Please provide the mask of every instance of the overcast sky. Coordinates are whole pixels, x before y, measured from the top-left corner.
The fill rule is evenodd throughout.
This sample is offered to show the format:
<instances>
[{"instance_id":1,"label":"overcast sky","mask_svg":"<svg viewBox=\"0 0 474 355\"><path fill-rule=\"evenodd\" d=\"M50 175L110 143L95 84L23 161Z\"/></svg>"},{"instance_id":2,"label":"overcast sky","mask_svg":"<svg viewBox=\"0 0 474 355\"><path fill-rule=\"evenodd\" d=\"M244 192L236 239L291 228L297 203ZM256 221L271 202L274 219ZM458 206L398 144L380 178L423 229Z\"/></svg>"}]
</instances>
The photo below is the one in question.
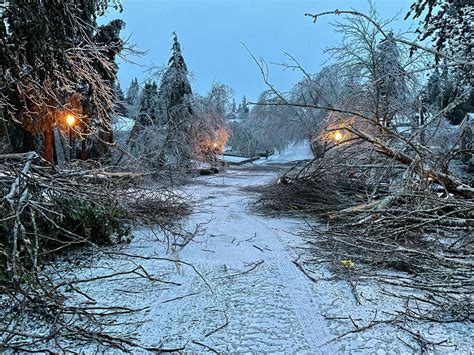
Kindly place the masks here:
<instances>
[{"instance_id":1,"label":"overcast sky","mask_svg":"<svg viewBox=\"0 0 474 355\"><path fill-rule=\"evenodd\" d=\"M245 94L250 101L256 100L260 92L266 89L257 66L240 42L244 43L257 58L263 57L267 62L286 62L284 52L290 53L310 72L317 72L327 59L323 49L338 42L330 23L335 17L321 18L315 25L304 13L353 8L367 12L368 2L364 0L181 0L122 0L124 7L123 14L112 11L100 23L116 18L122 18L126 23L126 27L122 34L141 49L149 52L142 58L134 58L142 67L120 61L119 79L125 92L134 76L142 82L147 79L146 67L164 65L169 58L171 45L171 32L177 32L188 67L193 75L192 85L195 92L205 95L214 81L228 85L234 89L237 103ZM301 74L284 70L280 66L270 65L270 79L279 89L286 90L301 78ZM408 10L411 0L380 0L374 1L381 17L392 17L401 10L403 17ZM400 21L395 23L395 30L408 27Z\"/></svg>"}]
</instances>

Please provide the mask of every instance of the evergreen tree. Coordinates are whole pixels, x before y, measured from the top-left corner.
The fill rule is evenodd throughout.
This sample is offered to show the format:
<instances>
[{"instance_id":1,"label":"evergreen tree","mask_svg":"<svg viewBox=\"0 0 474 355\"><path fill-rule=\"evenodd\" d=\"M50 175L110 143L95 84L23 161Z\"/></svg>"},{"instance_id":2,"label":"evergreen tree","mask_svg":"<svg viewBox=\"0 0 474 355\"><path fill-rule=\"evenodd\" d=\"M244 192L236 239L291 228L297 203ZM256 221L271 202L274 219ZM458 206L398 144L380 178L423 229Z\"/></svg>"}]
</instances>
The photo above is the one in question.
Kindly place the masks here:
<instances>
[{"instance_id":1,"label":"evergreen tree","mask_svg":"<svg viewBox=\"0 0 474 355\"><path fill-rule=\"evenodd\" d=\"M191 104L192 94L192 90L189 81L189 74L187 68L176 33L173 33L173 38L172 53L162 79L158 92L158 109L157 124L162 125L166 132L162 160L168 162L179 165L188 165L192 155L192 149L190 145L190 138L188 134L192 122L193 112Z\"/></svg>"},{"instance_id":2,"label":"evergreen tree","mask_svg":"<svg viewBox=\"0 0 474 355\"><path fill-rule=\"evenodd\" d=\"M441 73L436 68L430 76L422 94L422 100L424 104L431 105L437 110L443 110L464 95L466 97L460 103L445 113L445 116L451 124L459 124L468 112L474 112L474 91L470 90L469 95L465 95L465 87L463 84L462 72L455 71L451 71L445 66Z\"/></svg>"},{"instance_id":3,"label":"evergreen tree","mask_svg":"<svg viewBox=\"0 0 474 355\"><path fill-rule=\"evenodd\" d=\"M464 118L466 113L470 112L474 112L474 90L470 89L466 92L466 85L464 85L464 73L456 70L451 71L447 68L444 68L441 77L441 92L440 109L444 109L453 104L453 102L459 101L461 97L466 97L454 107L445 113L446 118L453 124L459 124Z\"/></svg>"},{"instance_id":4,"label":"evergreen tree","mask_svg":"<svg viewBox=\"0 0 474 355\"><path fill-rule=\"evenodd\" d=\"M126 109L126 114L129 118L136 119L137 116L139 112L140 89L139 84L137 78L134 78L131 83L126 93L125 103Z\"/></svg>"},{"instance_id":5,"label":"evergreen tree","mask_svg":"<svg viewBox=\"0 0 474 355\"><path fill-rule=\"evenodd\" d=\"M158 95L157 86L155 82L151 83L146 83L143 89L139 99L139 114L136 120L138 124L143 126L150 125L156 123L156 114L158 99Z\"/></svg>"},{"instance_id":6,"label":"evergreen tree","mask_svg":"<svg viewBox=\"0 0 474 355\"><path fill-rule=\"evenodd\" d=\"M126 101L125 96L121 87L120 83L117 79L114 89L116 100L116 109L117 113L123 116L127 115L127 110L125 105Z\"/></svg>"},{"instance_id":7,"label":"evergreen tree","mask_svg":"<svg viewBox=\"0 0 474 355\"><path fill-rule=\"evenodd\" d=\"M226 119L229 120L233 120L237 118L237 107L234 96L233 98L232 96L232 100L230 104L228 112L226 116Z\"/></svg>"},{"instance_id":8,"label":"evergreen tree","mask_svg":"<svg viewBox=\"0 0 474 355\"><path fill-rule=\"evenodd\" d=\"M134 78L132 81L126 94L126 104L130 106L134 106L134 105L138 104L139 100L140 90L137 78Z\"/></svg>"},{"instance_id":9,"label":"evergreen tree","mask_svg":"<svg viewBox=\"0 0 474 355\"><path fill-rule=\"evenodd\" d=\"M114 111L114 106L120 110L118 113L124 114L123 99L123 92L121 92L121 105L116 106L117 101L115 86L117 79L118 66L115 62L115 57L123 49L123 42L120 37L120 32L123 28L125 24L122 20L114 20L104 26L99 26L93 38L94 43L102 48L106 60L107 66L99 61L95 62L96 71L98 72L105 85L109 86L112 91L111 100L112 106L108 111L102 114L102 119L98 121L83 122L97 127L98 131L93 143L92 155L98 158L105 156L109 151L110 146L113 142L112 115ZM94 94L93 89L87 84L88 89L83 96L83 106L87 109L85 113L90 117L94 117L100 114L99 109L101 108L90 101ZM86 158L85 144L83 144L82 158Z\"/></svg>"},{"instance_id":10,"label":"evergreen tree","mask_svg":"<svg viewBox=\"0 0 474 355\"><path fill-rule=\"evenodd\" d=\"M140 154L147 153L147 149L157 149L156 144L151 145L139 140L149 139L149 135L144 133L144 129L153 125L156 125L156 115L158 107L158 94L156 82L150 83L145 83L145 84L137 101L136 107L138 112L135 119L135 123L128 139L128 144L132 150L138 147L143 146L140 151ZM138 85L138 81L132 81L132 86L134 82ZM157 128L154 133L158 133ZM133 153L138 153L134 151Z\"/></svg>"},{"instance_id":11,"label":"evergreen tree","mask_svg":"<svg viewBox=\"0 0 474 355\"><path fill-rule=\"evenodd\" d=\"M246 96L244 94L241 104L239 104L239 107L237 111L237 118L244 121L245 120L249 117L249 114L250 110L248 107Z\"/></svg>"},{"instance_id":12,"label":"evergreen tree","mask_svg":"<svg viewBox=\"0 0 474 355\"><path fill-rule=\"evenodd\" d=\"M407 96L406 72L402 66L400 52L391 32L386 39L381 41L377 48L374 78L376 94L378 101L378 114L379 122L383 125L388 127L391 123L396 113L406 106Z\"/></svg>"},{"instance_id":13,"label":"evergreen tree","mask_svg":"<svg viewBox=\"0 0 474 355\"><path fill-rule=\"evenodd\" d=\"M442 102L442 95L441 76L437 67L430 76L427 83L422 96L422 100L424 104L432 105L436 108L440 110Z\"/></svg>"}]
</instances>

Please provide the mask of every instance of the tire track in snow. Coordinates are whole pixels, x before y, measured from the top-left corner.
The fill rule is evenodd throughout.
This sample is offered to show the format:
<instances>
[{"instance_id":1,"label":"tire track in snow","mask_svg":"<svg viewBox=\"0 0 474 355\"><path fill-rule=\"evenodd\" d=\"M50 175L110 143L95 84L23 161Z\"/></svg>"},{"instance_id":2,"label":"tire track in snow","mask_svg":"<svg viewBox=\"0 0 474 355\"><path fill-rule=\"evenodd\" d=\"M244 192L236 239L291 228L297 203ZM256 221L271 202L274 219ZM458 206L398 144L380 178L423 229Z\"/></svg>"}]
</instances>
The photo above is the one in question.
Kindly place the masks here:
<instances>
[{"instance_id":1,"label":"tire track in snow","mask_svg":"<svg viewBox=\"0 0 474 355\"><path fill-rule=\"evenodd\" d=\"M279 242L274 244L275 251L281 259L276 261L280 271L280 277L285 276L286 280L290 279L292 282L284 282L289 297L296 301L291 303L300 321L312 350L314 352L318 351L318 345L324 343L332 338L332 337L326 325L326 321L322 315L317 311L319 307L315 300L316 296L312 291L311 282L293 263L294 258L291 257L286 249L286 244L284 238L288 241L288 238L295 238L294 236L290 236L284 230L268 227L268 222L262 221L269 229L274 229L275 237ZM285 238L282 234L286 234Z\"/></svg>"}]
</instances>

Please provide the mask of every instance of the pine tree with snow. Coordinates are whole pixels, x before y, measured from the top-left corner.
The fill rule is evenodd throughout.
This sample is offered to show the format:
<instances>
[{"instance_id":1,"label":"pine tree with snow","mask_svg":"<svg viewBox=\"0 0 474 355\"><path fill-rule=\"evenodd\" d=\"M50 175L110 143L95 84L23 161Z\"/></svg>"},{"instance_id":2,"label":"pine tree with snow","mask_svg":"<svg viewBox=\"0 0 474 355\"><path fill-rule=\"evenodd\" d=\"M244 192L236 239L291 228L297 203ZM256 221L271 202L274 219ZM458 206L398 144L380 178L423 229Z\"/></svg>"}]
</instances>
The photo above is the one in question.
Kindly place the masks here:
<instances>
[{"instance_id":1,"label":"pine tree with snow","mask_svg":"<svg viewBox=\"0 0 474 355\"><path fill-rule=\"evenodd\" d=\"M131 83L127 91L126 96L126 104L130 106L132 106L138 104L139 100L140 91L139 84L137 78L134 78Z\"/></svg>"},{"instance_id":2,"label":"pine tree with snow","mask_svg":"<svg viewBox=\"0 0 474 355\"><path fill-rule=\"evenodd\" d=\"M145 126L154 124L156 120L156 116L158 100L158 95L157 84L154 82L150 83L146 83L143 89L139 98L139 112L136 121L137 124Z\"/></svg>"},{"instance_id":3,"label":"pine tree with snow","mask_svg":"<svg viewBox=\"0 0 474 355\"><path fill-rule=\"evenodd\" d=\"M237 112L237 118L240 120L245 121L249 116L250 110L248 107L246 96L244 94L242 101L241 105L240 103Z\"/></svg>"},{"instance_id":4,"label":"pine tree with snow","mask_svg":"<svg viewBox=\"0 0 474 355\"><path fill-rule=\"evenodd\" d=\"M131 154L140 158L144 164L150 167L159 167L163 165L156 162L160 159L160 154L162 147L163 136L162 129L157 124L158 98L158 89L155 82L146 82L141 92L139 98L133 100L139 101L133 106L136 111L135 119L135 123L129 135L127 144ZM138 86L138 82L136 80L131 83L135 82Z\"/></svg>"},{"instance_id":5,"label":"pine tree with snow","mask_svg":"<svg viewBox=\"0 0 474 355\"><path fill-rule=\"evenodd\" d=\"M126 112L126 116L135 120L139 112L140 91L140 87L137 78L134 78L131 83L126 93L125 100Z\"/></svg>"},{"instance_id":6,"label":"pine tree with snow","mask_svg":"<svg viewBox=\"0 0 474 355\"><path fill-rule=\"evenodd\" d=\"M158 92L158 105L157 124L162 125L166 132L163 153L163 161L177 165L188 165L192 156L192 148L190 145L189 131L192 123L193 112L191 103L192 99L192 91L189 79L189 74L176 33L173 33L173 37L172 54L168 62L168 66L164 72Z\"/></svg>"},{"instance_id":7,"label":"pine tree with snow","mask_svg":"<svg viewBox=\"0 0 474 355\"><path fill-rule=\"evenodd\" d=\"M138 109L138 113L135 119L135 123L133 128L130 134L129 141L133 143L137 138L143 129L144 127L152 125L156 119L157 101L158 94L157 90L157 86L155 82L151 83L146 83L141 93L139 98L137 99L138 103L136 106Z\"/></svg>"},{"instance_id":8,"label":"pine tree with snow","mask_svg":"<svg viewBox=\"0 0 474 355\"><path fill-rule=\"evenodd\" d=\"M116 101L116 109L115 109L119 115L125 116L127 114L127 110L125 104L125 96L122 89L119 81L117 80L114 86L114 90Z\"/></svg>"},{"instance_id":9,"label":"pine tree with snow","mask_svg":"<svg viewBox=\"0 0 474 355\"><path fill-rule=\"evenodd\" d=\"M232 100L229 106L229 107L228 111L226 115L226 119L229 121L232 121L236 119L237 117L237 106L234 98L232 98Z\"/></svg>"}]
</instances>

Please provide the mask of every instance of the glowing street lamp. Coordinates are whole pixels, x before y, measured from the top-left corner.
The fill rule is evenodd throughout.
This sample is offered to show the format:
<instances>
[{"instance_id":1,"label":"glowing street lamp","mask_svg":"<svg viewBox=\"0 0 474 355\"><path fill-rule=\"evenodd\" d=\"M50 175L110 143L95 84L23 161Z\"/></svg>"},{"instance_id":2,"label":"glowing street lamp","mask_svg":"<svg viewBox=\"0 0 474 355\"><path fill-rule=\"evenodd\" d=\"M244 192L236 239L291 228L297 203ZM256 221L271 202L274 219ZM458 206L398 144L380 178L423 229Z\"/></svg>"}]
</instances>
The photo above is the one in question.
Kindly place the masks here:
<instances>
[{"instance_id":1,"label":"glowing street lamp","mask_svg":"<svg viewBox=\"0 0 474 355\"><path fill-rule=\"evenodd\" d=\"M70 128L74 126L76 122L76 117L74 115L70 114L69 113L66 117L66 122Z\"/></svg>"},{"instance_id":2,"label":"glowing street lamp","mask_svg":"<svg viewBox=\"0 0 474 355\"><path fill-rule=\"evenodd\" d=\"M65 118L66 122L68 126L69 146L69 160L72 160L73 150L72 128L72 127L76 125L76 123L77 119L75 115L71 114L67 114Z\"/></svg>"},{"instance_id":3,"label":"glowing street lamp","mask_svg":"<svg viewBox=\"0 0 474 355\"><path fill-rule=\"evenodd\" d=\"M339 131L336 131L334 135L334 139L336 142L340 142L343 138L343 134Z\"/></svg>"}]
</instances>

